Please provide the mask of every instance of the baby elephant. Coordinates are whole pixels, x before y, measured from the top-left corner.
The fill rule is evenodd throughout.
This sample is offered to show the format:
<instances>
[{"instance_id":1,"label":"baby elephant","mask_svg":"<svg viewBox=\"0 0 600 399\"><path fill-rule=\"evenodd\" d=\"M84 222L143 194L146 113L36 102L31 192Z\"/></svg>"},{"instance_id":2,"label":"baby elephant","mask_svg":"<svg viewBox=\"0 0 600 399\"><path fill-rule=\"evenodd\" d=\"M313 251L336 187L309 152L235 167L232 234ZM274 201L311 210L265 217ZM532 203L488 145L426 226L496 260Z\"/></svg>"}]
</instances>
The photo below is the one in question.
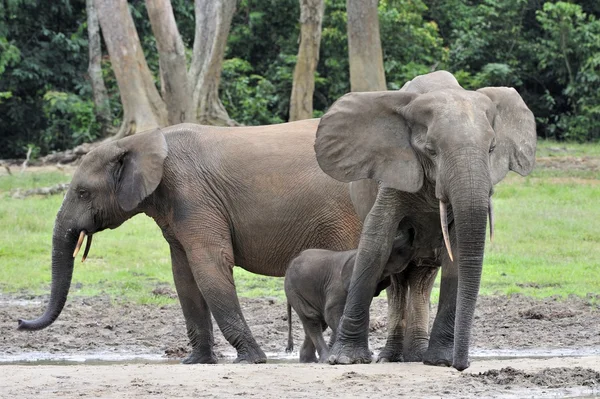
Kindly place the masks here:
<instances>
[{"instance_id":1,"label":"baby elephant","mask_svg":"<svg viewBox=\"0 0 600 399\"><path fill-rule=\"evenodd\" d=\"M343 313L356 255L357 249L342 252L320 249L308 249L292 260L285 276L284 287L287 298L288 324L289 328L287 353L293 351L292 320L291 307L295 310L302 322L305 333L305 339L299 354L300 363L318 362L315 353L316 349L321 361L326 360L329 348L334 343L339 322ZM390 275L402 272L410 261L414 253L411 231L399 234L395 239L392 252L377 286L373 296L378 296L381 291L390 285ZM329 326L333 332L328 347L323 337L323 331Z\"/></svg>"}]
</instances>

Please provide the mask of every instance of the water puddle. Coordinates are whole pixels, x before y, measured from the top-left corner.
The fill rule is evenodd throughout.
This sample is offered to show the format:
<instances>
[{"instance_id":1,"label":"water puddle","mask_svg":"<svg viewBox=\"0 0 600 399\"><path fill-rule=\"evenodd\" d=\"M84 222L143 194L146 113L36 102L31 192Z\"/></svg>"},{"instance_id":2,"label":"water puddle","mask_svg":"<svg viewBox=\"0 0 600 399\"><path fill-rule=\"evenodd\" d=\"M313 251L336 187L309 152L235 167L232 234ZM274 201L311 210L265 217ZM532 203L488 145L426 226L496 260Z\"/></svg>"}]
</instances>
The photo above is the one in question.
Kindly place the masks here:
<instances>
[{"instance_id":1,"label":"water puddle","mask_svg":"<svg viewBox=\"0 0 600 399\"><path fill-rule=\"evenodd\" d=\"M596 356L600 356L600 347L589 347L587 348L533 348L511 349L472 349L470 352L471 357L475 359L486 360L496 360L509 359L524 358L541 359L557 357L575 357Z\"/></svg>"},{"instance_id":2,"label":"water puddle","mask_svg":"<svg viewBox=\"0 0 600 399\"><path fill-rule=\"evenodd\" d=\"M182 359L172 358L168 358L161 354L155 354L149 353L145 354L127 353L93 352L73 354L38 352L27 352L18 354L0 354L0 366L5 365L77 365L81 364L92 365L133 364L179 364ZM276 353L267 353L268 362L273 364L282 363L298 363L298 354ZM235 359L236 355L233 353L228 353L218 360L218 363L223 364L232 363Z\"/></svg>"},{"instance_id":3,"label":"water puddle","mask_svg":"<svg viewBox=\"0 0 600 399\"><path fill-rule=\"evenodd\" d=\"M70 353L26 352L15 354L0 354L0 365L72 365L79 364L98 365L138 363L149 364L178 364L180 359L168 358L161 354L130 351L131 352L92 352ZM485 360L496 360L526 358L539 359L561 357L573 357L600 356L600 347L596 348L572 348L538 349L473 349L470 356L474 359ZM267 354L268 362L273 364L282 363L298 363L298 353L272 352ZM236 357L235 352L225 353L218 363L232 363Z\"/></svg>"},{"instance_id":4,"label":"water puddle","mask_svg":"<svg viewBox=\"0 0 600 399\"><path fill-rule=\"evenodd\" d=\"M0 298L0 306L18 306L23 307L38 306L42 304L42 301L38 300L16 299L8 299L1 297Z\"/></svg>"}]
</instances>

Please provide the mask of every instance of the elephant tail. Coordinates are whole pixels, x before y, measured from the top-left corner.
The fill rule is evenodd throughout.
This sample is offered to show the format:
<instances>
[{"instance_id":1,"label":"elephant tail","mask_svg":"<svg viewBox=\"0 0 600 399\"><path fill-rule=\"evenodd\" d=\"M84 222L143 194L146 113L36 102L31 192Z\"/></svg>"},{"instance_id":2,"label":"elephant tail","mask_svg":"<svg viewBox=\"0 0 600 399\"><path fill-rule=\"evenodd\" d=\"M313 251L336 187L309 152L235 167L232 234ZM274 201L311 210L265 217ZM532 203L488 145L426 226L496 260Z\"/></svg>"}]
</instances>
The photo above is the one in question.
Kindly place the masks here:
<instances>
[{"instance_id":1,"label":"elephant tail","mask_svg":"<svg viewBox=\"0 0 600 399\"><path fill-rule=\"evenodd\" d=\"M288 328L288 344L286 348L286 353L291 353L293 350L293 346L294 346L293 342L292 327L292 310L291 306L289 302L287 302L287 308Z\"/></svg>"}]
</instances>

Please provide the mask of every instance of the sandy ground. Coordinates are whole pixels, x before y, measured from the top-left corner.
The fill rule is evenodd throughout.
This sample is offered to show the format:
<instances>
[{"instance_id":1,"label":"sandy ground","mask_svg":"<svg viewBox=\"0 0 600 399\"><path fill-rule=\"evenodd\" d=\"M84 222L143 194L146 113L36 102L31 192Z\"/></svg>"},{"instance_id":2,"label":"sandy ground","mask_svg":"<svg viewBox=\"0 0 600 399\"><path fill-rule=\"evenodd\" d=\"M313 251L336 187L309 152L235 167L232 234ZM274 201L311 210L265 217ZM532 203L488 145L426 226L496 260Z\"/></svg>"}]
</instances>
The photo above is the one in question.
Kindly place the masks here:
<instances>
[{"instance_id":1,"label":"sandy ground","mask_svg":"<svg viewBox=\"0 0 600 399\"><path fill-rule=\"evenodd\" d=\"M17 317L33 318L40 314L47 298L13 297L0 297L0 397L145 397L160 398L182 397L339 398L364 398L382 395L395 397L428 398L500 397L505 398L536 397L593 397L600 394L600 313L598 297L536 300L520 296L479 298L473 334L472 366L463 373L447 368L431 367L415 363L355 365L351 366L303 365L296 363L297 353L291 359L281 360L287 341L287 317L284 303L273 299L241 299L244 313L257 340L273 361L265 365L248 365L232 364L233 349L215 328L215 348L222 358L222 365L180 365L177 360L188 351L184 321L178 304L159 307L116 303L106 298L71 298L59 319L46 330L26 333L15 330ZM383 345L385 338L386 305L384 300L376 299L372 307L370 345L376 354ZM301 345L302 327L294 316L294 332L296 348ZM160 295L172 294L167 288L155 291Z\"/></svg>"}]
</instances>

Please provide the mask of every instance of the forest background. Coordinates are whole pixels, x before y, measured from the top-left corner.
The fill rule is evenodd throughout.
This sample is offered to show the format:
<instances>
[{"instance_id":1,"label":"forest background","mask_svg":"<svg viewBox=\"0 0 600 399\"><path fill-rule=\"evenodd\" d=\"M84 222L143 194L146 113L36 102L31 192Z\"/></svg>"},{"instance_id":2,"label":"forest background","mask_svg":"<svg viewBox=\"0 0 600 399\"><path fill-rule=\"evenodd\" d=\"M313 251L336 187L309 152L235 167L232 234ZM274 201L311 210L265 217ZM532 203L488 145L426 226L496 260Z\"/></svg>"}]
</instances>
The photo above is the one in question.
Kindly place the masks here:
<instances>
[{"instance_id":1,"label":"forest background","mask_svg":"<svg viewBox=\"0 0 600 399\"><path fill-rule=\"evenodd\" d=\"M414 76L440 69L450 70L465 88L473 89L486 86L515 86L536 116L539 137L580 142L600 141L600 3L597 0L571 1L569 3L543 0L381 0L377 4L385 86L395 91ZM212 120L203 119L200 111L191 120L209 123L259 125L283 122L294 118L292 92L302 26L316 20L321 25L311 115L319 118L336 99L351 90L347 27L349 27L346 0L325 0L322 18L306 15L306 7L318 6L319 0L117 1L128 6L155 91L161 92L168 109L166 66L158 55L171 43L190 66L189 77L202 42L194 39L200 28L213 28L212 37L216 47L222 42L222 62L217 66L217 88L208 88L207 98L217 92ZM105 33L127 32L123 15L103 5L111 2L106 0L0 0L0 158L23 158L28 151L33 158L112 135L130 134L136 123L127 125L126 101L115 74L128 71L106 50L110 43ZM170 26L156 19L173 15L180 41L161 42L157 26ZM103 34L102 42L90 29L90 7L94 7L102 28L114 24ZM203 14L210 20L201 27L197 26L199 4L222 7ZM101 77L107 97L98 103L93 75ZM229 2L230 27L220 25L223 10ZM126 90L138 102L153 95ZM160 125L171 124L171 115L164 111ZM94 73L92 54L100 54ZM156 7L172 7L171 14ZM199 109L202 99L189 106ZM222 12L211 19L210 12Z\"/></svg>"}]
</instances>

